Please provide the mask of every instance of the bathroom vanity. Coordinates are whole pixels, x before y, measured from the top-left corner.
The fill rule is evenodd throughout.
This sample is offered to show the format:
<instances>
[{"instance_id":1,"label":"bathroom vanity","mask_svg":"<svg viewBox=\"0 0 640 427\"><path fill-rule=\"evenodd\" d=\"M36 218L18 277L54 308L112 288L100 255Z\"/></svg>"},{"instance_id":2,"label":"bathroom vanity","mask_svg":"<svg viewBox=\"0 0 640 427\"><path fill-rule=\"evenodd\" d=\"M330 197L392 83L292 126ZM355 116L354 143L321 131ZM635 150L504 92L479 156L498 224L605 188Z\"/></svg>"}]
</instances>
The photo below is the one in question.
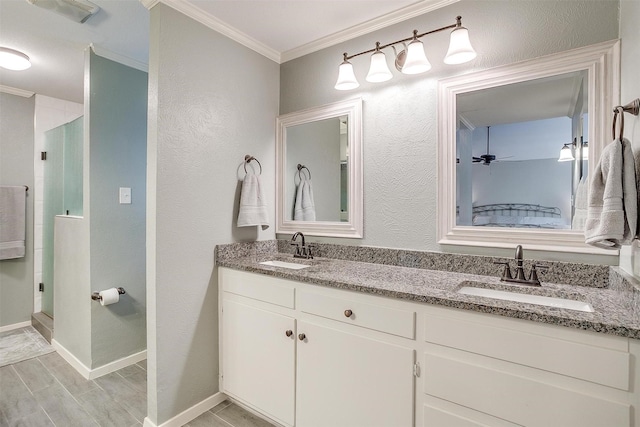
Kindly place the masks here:
<instances>
[{"instance_id":1,"label":"bathroom vanity","mask_svg":"<svg viewBox=\"0 0 640 427\"><path fill-rule=\"evenodd\" d=\"M543 284L545 290L562 296L581 299L593 308L593 313L461 294L461 284L477 283L496 288L504 287L497 277L335 259L293 260L291 255L273 252L219 258L221 361L220 391L285 426L553 426L640 426L638 362L640 355L640 324L637 311L637 293L633 290ZM309 265L301 270L259 264L268 260Z\"/></svg>"}]
</instances>

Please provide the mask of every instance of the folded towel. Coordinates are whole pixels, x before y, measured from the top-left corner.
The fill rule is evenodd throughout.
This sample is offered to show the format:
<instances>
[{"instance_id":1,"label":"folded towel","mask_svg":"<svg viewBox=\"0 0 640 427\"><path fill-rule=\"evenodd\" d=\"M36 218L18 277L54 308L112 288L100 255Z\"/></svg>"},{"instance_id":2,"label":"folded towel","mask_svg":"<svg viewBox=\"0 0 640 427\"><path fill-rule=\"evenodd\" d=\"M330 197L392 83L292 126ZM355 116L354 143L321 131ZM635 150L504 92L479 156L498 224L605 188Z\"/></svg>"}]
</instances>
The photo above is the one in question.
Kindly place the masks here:
<instances>
[{"instance_id":1,"label":"folded towel","mask_svg":"<svg viewBox=\"0 0 640 427\"><path fill-rule=\"evenodd\" d=\"M0 186L0 260L7 259L21 258L25 256L26 208L26 192L24 186Z\"/></svg>"},{"instance_id":2,"label":"folded towel","mask_svg":"<svg viewBox=\"0 0 640 427\"><path fill-rule=\"evenodd\" d=\"M635 170L635 161L630 142L624 138L623 141L617 140L606 146L591 178L588 199L588 210L585 228L585 242L591 245L609 249L617 249L623 244L630 244L637 234L637 207L638 200Z\"/></svg>"},{"instance_id":3,"label":"folded towel","mask_svg":"<svg viewBox=\"0 0 640 427\"><path fill-rule=\"evenodd\" d=\"M582 177L577 187L576 191L574 207L574 215L572 221L572 230L584 230L587 217L588 197L588 183L585 177Z\"/></svg>"},{"instance_id":4,"label":"folded towel","mask_svg":"<svg viewBox=\"0 0 640 427\"><path fill-rule=\"evenodd\" d=\"M257 226L262 226L263 231L269 227L267 206L266 201L260 182L259 177L249 170L244 178L241 190L240 204L237 225L238 227Z\"/></svg>"},{"instance_id":5,"label":"folded towel","mask_svg":"<svg viewBox=\"0 0 640 427\"><path fill-rule=\"evenodd\" d=\"M311 180L304 177L302 177L300 183L297 188L294 210L294 220L299 221L316 221L315 205Z\"/></svg>"}]
</instances>

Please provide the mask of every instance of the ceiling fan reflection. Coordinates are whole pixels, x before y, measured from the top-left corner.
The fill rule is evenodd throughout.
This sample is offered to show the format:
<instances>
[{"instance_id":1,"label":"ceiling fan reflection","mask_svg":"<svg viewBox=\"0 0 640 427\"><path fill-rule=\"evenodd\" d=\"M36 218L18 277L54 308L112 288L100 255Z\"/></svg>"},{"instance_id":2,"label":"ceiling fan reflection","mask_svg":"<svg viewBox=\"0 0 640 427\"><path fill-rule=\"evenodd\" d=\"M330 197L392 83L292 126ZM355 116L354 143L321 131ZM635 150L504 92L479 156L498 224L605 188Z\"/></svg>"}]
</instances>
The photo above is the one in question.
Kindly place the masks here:
<instances>
[{"instance_id":1,"label":"ceiling fan reflection","mask_svg":"<svg viewBox=\"0 0 640 427\"><path fill-rule=\"evenodd\" d=\"M514 156L509 156L498 158L497 159L496 155L490 153L490 126L487 126L487 143L486 154L481 155L478 157L472 157L472 163L479 163L485 165L490 165L494 161L498 161L509 158Z\"/></svg>"}]
</instances>

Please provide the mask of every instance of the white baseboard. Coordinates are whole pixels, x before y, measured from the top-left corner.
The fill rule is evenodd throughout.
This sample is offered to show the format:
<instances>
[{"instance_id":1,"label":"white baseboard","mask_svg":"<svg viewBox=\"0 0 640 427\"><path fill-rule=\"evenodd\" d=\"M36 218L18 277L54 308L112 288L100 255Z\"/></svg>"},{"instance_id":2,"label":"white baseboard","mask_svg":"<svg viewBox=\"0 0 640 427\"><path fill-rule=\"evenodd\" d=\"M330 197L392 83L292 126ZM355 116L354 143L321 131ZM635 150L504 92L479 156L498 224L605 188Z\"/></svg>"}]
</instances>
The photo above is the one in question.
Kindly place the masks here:
<instances>
[{"instance_id":1,"label":"white baseboard","mask_svg":"<svg viewBox=\"0 0 640 427\"><path fill-rule=\"evenodd\" d=\"M0 333L29 326L31 326L31 321L26 321L24 322L16 323L11 325L1 326L0 327Z\"/></svg>"},{"instance_id":2,"label":"white baseboard","mask_svg":"<svg viewBox=\"0 0 640 427\"><path fill-rule=\"evenodd\" d=\"M220 392L218 392L184 411L167 421L159 425L157 425L147 417L144 420L143 427L181 427L217 405L227 399L226 395Z\"/></svg>"},{"instance_id":3,"label":"white baseboard","mask_svg":"<svg viewBox=\"0 0 640 427\"><path fill-rule=\"evenodd\" d=\"M64 359L77 371L86 379L89 380L90 378L91 369L85 365L69 351L53 338L51 343L54 348L63 359Z\"/></svg>"},{"instance_id":4,"label":"white baseboard","mask_svg":"<svg viewBox=\"0 0 640 427\"><path fill-rule=\"evenodd\" d=\"M143 349L143 351L130 355L107 364L91 370L90 377L89 379L94 379L99 377L116 371L123 368L137 363L147 358L147 351Z\"/></svg>"},{"instance_id":5,"label":"white baseboard","mask_svg":"<svg viewBox=\"0 0 640 427\"><path fill-rule=\"evenodd\" d=\"M85 365L70 352L54 339L52 341L52 345L60 355L62 357L87 380L91 380L116 371L127 366L132 365L147 358L147 352L146 350L130 355L94 369L91 369Z\"/></svg>"}]
</instances>

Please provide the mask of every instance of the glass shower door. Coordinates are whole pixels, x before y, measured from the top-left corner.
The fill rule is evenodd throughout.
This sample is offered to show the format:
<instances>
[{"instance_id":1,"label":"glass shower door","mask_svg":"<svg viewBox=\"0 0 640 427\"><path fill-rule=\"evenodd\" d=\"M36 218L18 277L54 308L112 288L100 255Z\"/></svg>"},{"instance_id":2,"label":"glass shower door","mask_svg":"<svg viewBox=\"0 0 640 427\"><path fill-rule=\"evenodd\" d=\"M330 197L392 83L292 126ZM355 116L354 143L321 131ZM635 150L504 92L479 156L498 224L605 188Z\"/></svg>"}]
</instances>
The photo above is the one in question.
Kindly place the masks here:
<instances>
[{"instance_id":1,"label":"glass shower door","mask_svg":"<svg viewBox=\"0 0 640 427\"><path fill-rule=\"evenodd\" d=\"M54 258L53 254L54 240L54 217L63 213L63 164L64 130L62 126L45 132L45 143L46 159L44 163L44 192L43 221L42 280L43 285L42 302L42 311L53 318L53 268Z\"/></svg>"},{"instance_id":2,"label":"glass shower door","mask_svg":"<svg viewBox=\"0 0 640 427\"><path fill-rule=\"evenodd\" d=\"M83 140L83 116L63 126L65 131L64 144L63 185L63 206L64 214L68 215L83 216L83 148L82 144Z\"/></svg>"}]
</instances>

